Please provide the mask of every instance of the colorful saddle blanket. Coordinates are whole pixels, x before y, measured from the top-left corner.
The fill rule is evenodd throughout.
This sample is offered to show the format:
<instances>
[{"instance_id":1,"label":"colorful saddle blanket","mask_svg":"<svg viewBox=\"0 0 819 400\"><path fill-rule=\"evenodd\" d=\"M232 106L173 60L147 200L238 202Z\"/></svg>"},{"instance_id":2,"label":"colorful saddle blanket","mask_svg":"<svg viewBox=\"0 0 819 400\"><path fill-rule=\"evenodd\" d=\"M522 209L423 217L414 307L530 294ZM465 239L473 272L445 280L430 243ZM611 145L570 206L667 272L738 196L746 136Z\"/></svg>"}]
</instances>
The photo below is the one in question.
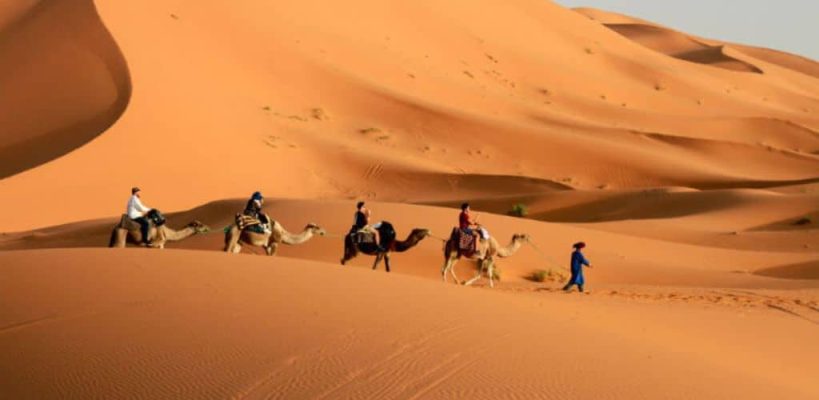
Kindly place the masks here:
<instances>
[{"instance_id":1,"label":"colorful saddle blanket","mask_svg":"<svg viewBox=\"0 0 819 400\"><path fill-rule=\"evenodd\" d=\"M269 232L273 222L269 222L267 224L263 223L262 220L254 216L247 215L242 213L237 213L235 219L235 223L239 230L243 231L247 229L255 232L262 233ZM267 219L269 221L271 220L268 217Z\"/></svg>"},{"instance_id":2,"label":"colorful saddle blanket","mask_svg":"<svg viewBox=\"0 0 819 400\"><path fill-rule=\"evenodd\" d=\"M361 231L353 233L353 239L356 244L375 244L375 236L372 232Z\"/></svg>"},{"instance_id":3,"label":"colorful saddle blanket","mask_svg":"<svg viewBox=\"0 0 819 400\"><path fill-rule=\"evenodd\" d=\"M470 257L476 253L478 249L478 242L475 236L468 231L461 230L456 227L453 231L452 235L456 242L458 247L459 252L468 257Z\"/></svg>"}]
</instances>

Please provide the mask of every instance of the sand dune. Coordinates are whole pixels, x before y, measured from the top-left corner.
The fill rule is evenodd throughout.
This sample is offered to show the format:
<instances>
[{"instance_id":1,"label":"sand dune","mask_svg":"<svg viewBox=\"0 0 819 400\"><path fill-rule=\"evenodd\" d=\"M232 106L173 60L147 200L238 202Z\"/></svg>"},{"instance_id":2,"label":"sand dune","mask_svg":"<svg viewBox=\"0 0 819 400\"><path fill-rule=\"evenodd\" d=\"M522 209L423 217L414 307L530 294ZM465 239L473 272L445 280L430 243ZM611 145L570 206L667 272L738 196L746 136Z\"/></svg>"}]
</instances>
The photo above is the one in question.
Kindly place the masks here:
<instances>
[{"instance_id":1,"label":"sand dune","mask_svg":"<svg viewBox=\"0 0 819 400\"><path fill-rule=\"evenodd\" d=\"M0 397L27 398L603 398L817 398L819 300L819 62L774 50L697 37L646 21L593 9L570 10L543 0L434 1L416 0L176 2L100 0L24 0L0 3L0 294ZM517 232L533 239L513 256L499 260L500 284L490 291L481 280L472 289L441 283L442 247L463 201L470 201L493 236L504 244ZM223 230L256 189L267 195L266 211L291 232L316 222L329 233L298 246L283 246L275 258L249 247L240 255L223 254ZM146 204L165 211L173 228L198 219L213 230L159 250L104 248L133 185L141 186ZM341 268L342 243L357 199L367 199L376 220L391 221L401 237L414 228L429 228L433 234L410 251L392 255L392 273L371 272L373 258L362 256ZM584 240L592 263L585 295L561 293L572 243ZM461 279L475 274L475 263L464 260L455 267ZM527 209L526 219L507 215L515 205ZM543 283L531 279L538 270L548 272Z\"/></svg>"},{"instance_id":2,"label":"sand dune","mask_svg":"<svg viewBox=\"0 0 819 400\"><path fill-rule=\"evenodd\" d=\"M628 223L620 222L613 228L608 226L556 224L490 214L481 214L480 219L501 243L506 244L513 233L528 233L544 255L526 245L514 258L499 261L503 282L522 283L534 270L545 269L567 274L566 258L573 242L584 240L591 244L589 256L603 267L595 271L595 284L603 286L626 284L699 287L818 288L819 282L806 275L804 280L763 279L752 275L736 273L815 261L819 248L815 247L816 230L807 230L795 236L786 232L754 241L755 248L740 241L733 249L730 243L720 245L701 243L714 234L724 236L747 225L740 215L756 213L772 221L781 217L776 201L762 196L763 202L753 196L733 198L727 197L726 208L709 221L706 213L694 214L689 221L661 220L667 231L677 231L670 236L657 229L644 229L637 235ZM446 238L456 221L457 213L449 208L382 203L373 203L374 219L391 221L402 238L413 228L429 228L437 238L428 238L416 248L393 257L393 272L440 280L440 268L443 263L441 237ZM301 246L283 246L280 255L336 264L342 255L342 235L349 230L352 202L283 200L270 203L265 210L290 231L298 232L308 223L317 223L330 233L329 237L316 238ZM79 247L106 247L115 218L111 218L0 236L0 250ZM244 206L242 199L210 203L185 212L169 215L169 227L180 227L193 220L199 220L214 229L211 233L168 245L175 248L221 251L224 245L223 228L232 223L233 215ZM650 195L643 205L645 209L673 207L675 201L687 202L672 196L667 200ZM463 278L474 274L475 262L462 261L456 269ZM693 231L697 246L692 246L686 231L703 224L714 227L714 231ZM611 200L606 207L626 210L633 200L627 199ZM369 267L375 259L361 256L352 262L352 266ZM816 203L807 198L801 207L808 208ZM783 246L782 240L799 240L790 246ZM246 252L260 254L262 249L247 248ZM759 246L772 246L771 251L760 251ZM592 205L587 212L596 215ZM814 246L806 249L801 246L808 243Z\"/></svg>"},{"instance_id":3,"label":"sand dune","mask_svg":"<svg viewBox=\"0 0 819 400\"><path fill-rule=\"evenodd\" d=\"M99 17L92 0L74 1L57 0L8 3L9 10L0 13L0 88L0 124L3 128L0 138L0 180L7 177L49 161L68 153L88 142L111 126L126 108L131 90L126 63L115 42Z\"/></svg>"},{"instance_id":4,"label":"sand dune","mask_svg":"<svg viewBox=\"0 0 819 400\"><path fill-rule=\"evenodd\" d=\"M516 295L451 287L417 279L302 261L181 251L50 250L0 253L4 305L0 311L0 345L7 356L0 361L0 389L12 397L359 398L624 398L647 397L682 398L815 398L819 391L814 378L819 351L814 342L816 324L775 309L746 309L740 314L728 309L669 303L656 304L607 302L596 298L547 294Z\"/></svg>"},{"instance_id":5,"label":"sand dune","mask_svg":"<svg viewBox=\"0 0 819 400\"><path fill-rule=\"evenodd\" d=\"M625 189L658 186L720 187L756 180L787 182L816 178L819 122L816 117L819 80L726 46L719 53L761 69L765 74L744 74L676 59L638 44L575 12L544 1L486 2L478 12L468 1L451 1L444 7L432 1L340 4L310 1L284 4L244 1L227 8L217 4L190 6L149 0L131 5L99 0L96 9L122 51L135 90L122 117L105 134L61 158L3 180L0 194L10 206L0 211L0 231L20 230L112 215L121 208L122 193L135 183L143 187L151 202L173 211L261 189L270 196L308 198L369 198L390 201L458 200L475 194L425 180L430 176L491 176L485 187L506 177L556 182L579 190L605 186ZM24 216L14 211L20 207L49 208L45 188L62 198L61 210ZM365 18L373 23L350 25L347 18ZM100 96L108 92L77 82ZM64 76L59 68L49 68L54 77ZM70 170L71 180L60 179Z\"/></svg>"}]
</instances>

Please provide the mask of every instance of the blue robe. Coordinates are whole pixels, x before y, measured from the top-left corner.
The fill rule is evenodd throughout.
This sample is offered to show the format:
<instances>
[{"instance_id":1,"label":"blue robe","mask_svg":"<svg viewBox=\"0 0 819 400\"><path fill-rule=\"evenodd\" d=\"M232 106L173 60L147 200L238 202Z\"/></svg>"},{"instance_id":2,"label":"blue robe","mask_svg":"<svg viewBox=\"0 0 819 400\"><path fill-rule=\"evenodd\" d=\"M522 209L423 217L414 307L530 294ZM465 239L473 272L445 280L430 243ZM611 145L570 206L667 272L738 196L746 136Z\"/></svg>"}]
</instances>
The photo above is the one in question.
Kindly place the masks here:
<instances>
[{"instance_id":1,"label":"blue robe","mask_svg":"<svg viewBox=\"0 0 819 400\"><path fill-rule=\"evenodd\" d=\"M571 260L571 277L569 283L570 284L584 285L585 282L583 274L583 265L587 266L591 263L584 257L580 250L577 250L572 253Z\"/></svg>"}]
</instances>

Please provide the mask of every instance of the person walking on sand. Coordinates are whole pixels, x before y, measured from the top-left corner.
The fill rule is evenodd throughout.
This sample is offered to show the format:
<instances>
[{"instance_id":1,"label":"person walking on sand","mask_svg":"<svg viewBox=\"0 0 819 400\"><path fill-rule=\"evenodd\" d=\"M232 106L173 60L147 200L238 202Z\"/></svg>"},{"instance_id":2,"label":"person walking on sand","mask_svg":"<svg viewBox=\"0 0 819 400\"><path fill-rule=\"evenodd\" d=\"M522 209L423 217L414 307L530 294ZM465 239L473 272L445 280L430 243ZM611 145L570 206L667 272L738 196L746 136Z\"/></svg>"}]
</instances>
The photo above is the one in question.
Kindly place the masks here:
<instances>
[{"instance_id":1,"label":"person walking on sand","mask_svg":"<svg viewBox=\"0 0 819 400\"><path fill-rule=\"evenodd\" d=\"M151 241L148 237L150 225L147 215L151 210L151 208L145 206L140 199L140 188L134 186L131 190L132 194L128 202L126 214L131 219L139 224L143 242L147 247L152 245Z\"/></svg>"},{"instance_id":2,"label":"person walking on sand","mask_svg":"<svg viewBox=\"0 0 819 400\"><path fill-rule=\"evenodd\" d=\"M589 262L584 256L581 251L587 245L583 242L578 242L573 245L574 250L571 256L571 277L568 283L563 288L563 290L569 292L573 285L577 285L580 293L584 292L584 284L585 282L583 272L583 266L592 267Z\"/></svg>"}]
</instances>

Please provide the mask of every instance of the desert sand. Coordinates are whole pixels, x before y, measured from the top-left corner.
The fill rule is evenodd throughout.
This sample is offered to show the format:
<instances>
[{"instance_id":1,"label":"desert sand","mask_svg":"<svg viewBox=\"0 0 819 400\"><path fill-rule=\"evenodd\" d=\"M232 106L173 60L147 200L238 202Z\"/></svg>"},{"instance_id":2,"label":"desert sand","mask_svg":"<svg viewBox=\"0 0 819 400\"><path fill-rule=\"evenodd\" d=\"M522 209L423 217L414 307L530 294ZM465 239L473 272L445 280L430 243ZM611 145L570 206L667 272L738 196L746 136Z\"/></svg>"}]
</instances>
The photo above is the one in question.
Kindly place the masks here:
<instances>
[{"instance_id":1,"label":"desert sand","mask_svg":"<svg viewBox=\"0 0 819 400\"><path fill-rule=\"evenodd\" d=\"M819 127L819 63L795 54L690 35L647 21L594 9L567 9L545 0L437 1L244 1L230 2L74 0L26 0L0 5L0 326L0 397L19 398L710 398L819 398ZM466 200L502 245L518 232L532 237L513 257L498 260L501 282L492 290L482 281L469 288L441 282L442 246ZM223 230L255 189L267 195L265 211L293 233L314 222L329 233L297 246L283 246L274 258L247 246L241 255L223 254ZM141 186L146 204L166 211L173 229L197 219L212 231L169 245L166 250L105 248L133 185ZM342 268L342 242L358 199L367 200L374 219L393 222L401 238L417 227L433 233L409 252L392 255L392 272L371 271L373 257L360 256ZM588 242L587 294L562 294L572 242ZM475 263L463 260L455 267L462 280L475 274ZM525 219L507 215L515 203L527 206ZM540 269L550 272L544 283L529 278Z\"/></svg>"}]
</instances>

